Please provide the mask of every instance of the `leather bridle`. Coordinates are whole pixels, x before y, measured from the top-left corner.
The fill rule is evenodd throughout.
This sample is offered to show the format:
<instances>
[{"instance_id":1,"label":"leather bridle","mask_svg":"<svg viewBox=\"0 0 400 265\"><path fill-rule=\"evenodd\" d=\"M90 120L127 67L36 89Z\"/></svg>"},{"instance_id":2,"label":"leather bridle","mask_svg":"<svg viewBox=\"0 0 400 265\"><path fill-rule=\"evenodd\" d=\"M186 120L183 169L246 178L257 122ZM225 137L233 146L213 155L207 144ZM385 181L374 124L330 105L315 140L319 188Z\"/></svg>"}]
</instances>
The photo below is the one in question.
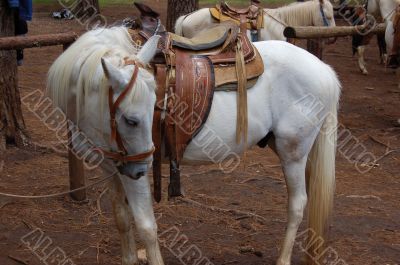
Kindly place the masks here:
<instances>
[{"instance_id":1,"label":"leather bridle","mask_svg":"<svg viewBox=\"0 0 400 265\"><path fill-rule=\"evenodd\" d=\"M133 60L129 60L125 59L125 64L131 64L135 66L135 68L131 78L129 82L121 93L118 97L114 103L113 100L114 94L112 86L109 87L108 96L110 118L111 136L111 141L116 142L118 148L117 152L110 151L100 148L106 157L111 159L117 162L120 162L124 164L129 162L144 163L148 163L145 159L149 157L154 153L155 149L154 144L151 149L145 152L133 155L129 155L124 145L120 134L118 131L118 125L116 119L116 113L119 106L123 100L128 94L132 89L137 79L139 67L143 67L140 64Z\"/></svg>"},{"instance_id":2,"label":"leather bridle","mask_svg":"<svg viewBox=\"0 0 400 265\"><path fill-rule=\"evenodd\" d=\"M329 25L329 23L325 13L323 9L323 1L320 1L320 6L319 4L320 9L320 13L324 24L324 26L328 27Z\"/></svg>"}]
</instances>

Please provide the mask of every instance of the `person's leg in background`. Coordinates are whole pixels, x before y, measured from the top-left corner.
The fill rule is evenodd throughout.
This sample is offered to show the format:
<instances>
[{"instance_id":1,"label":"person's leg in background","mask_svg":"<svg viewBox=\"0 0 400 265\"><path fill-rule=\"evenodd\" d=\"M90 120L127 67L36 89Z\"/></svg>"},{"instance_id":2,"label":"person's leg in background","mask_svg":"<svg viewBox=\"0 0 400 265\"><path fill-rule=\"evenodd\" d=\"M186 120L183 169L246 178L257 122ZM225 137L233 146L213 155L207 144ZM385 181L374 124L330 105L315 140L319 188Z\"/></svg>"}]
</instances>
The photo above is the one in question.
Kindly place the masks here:
<instances>
[{"instance_id":1,"label":"person's leg in background","mask_svg":"<svg viewBox=\"0 0 400 265\"><path fill-rule=\"evenodd\" d=\"M15 32L15 36L19 36L27 34L28 30L28 28L26 20L22 19L21 20L19 9L16 9L15 12L14 18ZM23 62L23 49L18 49L17 51L16 49L17 55L17 62L18 66L21 66Z\"/></svg>"},{"instance_id":2,"label":"person's leg in background","mask_svg":"<svg viewBox=\"0 0 400 265\"><path fill-rule=\"evenodd\" d=\"M14 9L15 15L14 14L15 34L16 36L23 35L27 34L28 30L28 28L27 21L31 21L32 19L32 0L8 0L9 6ZM18 65L22 65L23 61L23 50L21 49L22 50L17 50L17 59Z\"/></svg>"}]
</instances>

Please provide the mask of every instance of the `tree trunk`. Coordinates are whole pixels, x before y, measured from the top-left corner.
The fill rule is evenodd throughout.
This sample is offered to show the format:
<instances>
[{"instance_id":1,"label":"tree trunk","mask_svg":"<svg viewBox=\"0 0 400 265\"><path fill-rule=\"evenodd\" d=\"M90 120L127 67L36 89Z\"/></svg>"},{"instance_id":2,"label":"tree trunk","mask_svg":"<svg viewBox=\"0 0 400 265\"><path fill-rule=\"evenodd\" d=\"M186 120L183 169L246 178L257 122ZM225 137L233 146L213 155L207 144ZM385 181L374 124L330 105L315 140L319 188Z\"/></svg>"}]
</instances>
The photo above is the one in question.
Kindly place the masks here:
<instances>
[{"instance_id":1,"label":"tree trunk","mask_svg":"<svg viewBox=\"0 0 400 265\"><path fill-rule=\"evenodd\" d=\"M6 51L0 50L0 149L4 150L6 141L19 145L23 145L26 139L25 130L25 123L22 115L20 95L18 88L17 71L16 51L12 50ZM14 36L14 11L9 8L6 0L0 0L0 37Z\"/></svg>"},{"instance_id":2,"label":"tree trunk","mask_svg":"<svg viewBox=\"0 0 400 265\"><path fill-rule=\"evenodd\" d=\"M88 0L92 6L94 6L96 9L98 14L100 14L100 11L99 0Z\"/></svg>"},{"instance_id":3,"label":"tree trunk","mask_svg":"<svg viewBox=\"0 0 400 265\"><path fill-rule=\"evenodd\" d=\"M199 6L199 1L197 0L168 0L167 19L167 31L171 32L175 31L174 30L175 21L181 16L197 10Z\"/></svg>"}]
</instances>

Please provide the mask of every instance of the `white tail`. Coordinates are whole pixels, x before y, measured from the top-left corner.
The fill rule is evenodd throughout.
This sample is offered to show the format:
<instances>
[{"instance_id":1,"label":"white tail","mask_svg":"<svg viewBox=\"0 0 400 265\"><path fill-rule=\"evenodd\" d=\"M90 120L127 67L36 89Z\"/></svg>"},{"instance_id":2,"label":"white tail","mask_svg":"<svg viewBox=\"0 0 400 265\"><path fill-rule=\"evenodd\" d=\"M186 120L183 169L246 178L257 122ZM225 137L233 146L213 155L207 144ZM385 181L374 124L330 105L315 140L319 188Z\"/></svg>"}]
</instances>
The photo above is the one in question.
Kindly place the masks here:
<instances>
[{"instance_id":1,"label":"white tail","mask_svg":"<svg viewBox=\"0 0 400 265\"><path fill-rule=\"evenodd\" d=\"M308 227L310 232L308 236L308 247L307 251L309 255L315 256L322 251L322 245L319 244L326 241L327 230L333 206L333 202L335 186L335 162L337 135L337 101L333 100L332 105L329 110L329 114L325 119L315 142L309 155L309 160L307 165L307 169L309 176L308 203L309 207L308 216ZM317 264L315 259L311 264ZM338 99L338 93L335 93L336 98Z\"/></svg>"}]
</instances>

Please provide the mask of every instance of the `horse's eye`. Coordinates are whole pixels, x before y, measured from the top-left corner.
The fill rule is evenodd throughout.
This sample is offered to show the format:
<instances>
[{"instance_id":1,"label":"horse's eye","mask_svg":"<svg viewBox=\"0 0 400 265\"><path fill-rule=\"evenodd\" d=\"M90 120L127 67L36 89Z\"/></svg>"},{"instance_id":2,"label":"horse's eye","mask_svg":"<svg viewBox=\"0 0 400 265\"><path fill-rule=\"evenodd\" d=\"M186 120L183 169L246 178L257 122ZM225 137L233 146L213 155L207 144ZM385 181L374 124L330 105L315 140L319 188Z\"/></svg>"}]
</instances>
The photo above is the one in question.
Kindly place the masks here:
<instances>
[{"instance_id":1,"label":"horse's eye","mask_svg":"<svg viewBox=\"0 0 400 265\"><path fill-rule=\"evenodd\" d=\"M125 117L124 115L124 119L127 124L128 125L133 127L137 127L138 126L140 122L139 119L131 117Z\"/></svg>"}]
</instances>

